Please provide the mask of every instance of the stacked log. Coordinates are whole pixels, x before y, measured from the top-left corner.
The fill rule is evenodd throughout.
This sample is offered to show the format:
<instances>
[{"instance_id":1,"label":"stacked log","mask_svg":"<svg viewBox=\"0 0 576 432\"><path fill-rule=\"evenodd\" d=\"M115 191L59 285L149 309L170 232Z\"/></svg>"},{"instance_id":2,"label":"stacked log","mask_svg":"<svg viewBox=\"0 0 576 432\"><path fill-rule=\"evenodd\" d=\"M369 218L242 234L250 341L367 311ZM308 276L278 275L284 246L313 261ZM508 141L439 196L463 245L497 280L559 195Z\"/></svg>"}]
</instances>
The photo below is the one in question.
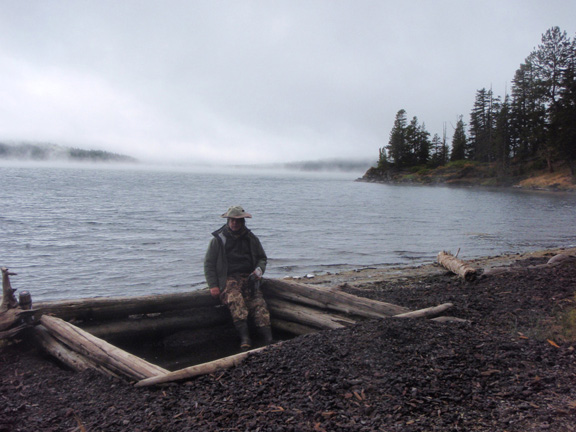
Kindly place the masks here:
<instances>
[{"instance_id":1,"label":"stacked log","mask_svg":"<svg viewBox=\"0 0 576 432\"><path fill-rule=\"evenodd\" d=\"M35 328L38 339L49 352L75 370L82 370L88 368L93 368L108 375L125 378L136 381L168 373L168 371L116 347L61 319L45 315L40 318L40 325Z\"/></svg>"},{"instance_id":2,"label":"stacked log","mask_svg":"<svg viewBox=\"0 0 576 432\"><path fill-rule=\"evenodd\" d=\"M232 327L229 311L212 297L208 289L187 293L152 296L86 299L41 303L37 305L44 313L35 330L36 339L48 352L75 370L94 369L106 374L138 382L138 385L148 385L177 380L212 372L217 369L234 366L251 353L244 353L171 372L128 353L102 339L134 338L141 335L149 336L153 333L166 334L182 329L205 329L228 323ZM333 288L310 286L304 284L265 278L262 289L270 310L274 331L286 331L295 335L353 325L361 320L379 318L396 318L436 317L453 305L447 304L419 311L411 311L401 306L354 296ZM75 320L81 328L64 320Z\"/></svg>"}]
</instances>

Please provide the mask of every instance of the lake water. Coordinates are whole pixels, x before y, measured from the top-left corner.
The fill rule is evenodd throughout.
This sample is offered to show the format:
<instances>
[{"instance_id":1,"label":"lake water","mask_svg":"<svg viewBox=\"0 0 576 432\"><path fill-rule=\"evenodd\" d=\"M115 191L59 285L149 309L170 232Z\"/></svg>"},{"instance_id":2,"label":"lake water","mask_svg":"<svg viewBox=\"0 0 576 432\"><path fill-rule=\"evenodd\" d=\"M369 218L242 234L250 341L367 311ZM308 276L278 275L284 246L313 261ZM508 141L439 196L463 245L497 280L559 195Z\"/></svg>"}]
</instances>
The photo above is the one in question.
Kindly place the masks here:
<instances>
[{"instance_id":1,"label":"lake water","mask_svg":"<svg viewBox=\"0 0 576 432\"><path fill-rule=\"evenodd\" d=\"M308 174L278 170L168 169L137 167L80 167L71 165L53 166L1 163L0 168L0 265L19 274L11 278L14 289L31 291L34 301L113 295L137 295L179 292L204 287L203 258L212 232L226 221L219 216L231 205L240 204L255 216L246 223L259 237L269 257L267 275L271 277L297 276L371 267L432 263L440 250L458 251L462 259L576 245L576 194L420 186L395 186L354 182L363 173L334 173Z\"/></svg>"}]
</instances>

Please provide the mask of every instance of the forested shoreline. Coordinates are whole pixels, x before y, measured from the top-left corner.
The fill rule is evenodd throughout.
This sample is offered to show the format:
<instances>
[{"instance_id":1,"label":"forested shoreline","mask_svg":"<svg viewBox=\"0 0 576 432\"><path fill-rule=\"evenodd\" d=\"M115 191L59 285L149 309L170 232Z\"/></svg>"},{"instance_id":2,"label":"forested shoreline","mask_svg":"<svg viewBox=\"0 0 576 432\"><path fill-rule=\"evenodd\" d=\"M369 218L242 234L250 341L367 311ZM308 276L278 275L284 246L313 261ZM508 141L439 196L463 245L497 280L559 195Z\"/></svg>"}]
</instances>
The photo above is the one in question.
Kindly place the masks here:
<instances>
[{"instance_id":1,"label":"forested shoreline","mask_svg":"<svg viewBox=\"0 0 576 432\"><path fill-rule=\"evenodd\" d=\"M138 161L134 158L129 156L98 150L87 150L62 146L54 144L38 143L6 143L0 142L0 159L11 160L38 161L59 161L63 160L85 162L110 162L133 163Z\"/></svg>"},{"instance_id":2,"label":"forested shoreline","mask_svg":"<svg viewBox=\"0 0 576 432\"><path fill-rule=\"evenodd\" d=\"M542 35L541 42L526 58L516 71L512 80L511 91L503 96L496 96L491 88L478 89L468 124L460 114L449 145L445 126L442 135L435 133L432 137L415 115L409 122L407 112L403 109L398 110L390 135L388 144L379 150L378 164L366 173L364 180L430 182L430 175L442 183L442 171L448 168L454 171L466 166L466 172L459 172L456 176L461 179L473 174L485 179L490 177L492 185L511 185L537 173L566 171L572 183L576 182L576 38L572 39L558 27L552 27Z\"/></svg>"}]
</instances>

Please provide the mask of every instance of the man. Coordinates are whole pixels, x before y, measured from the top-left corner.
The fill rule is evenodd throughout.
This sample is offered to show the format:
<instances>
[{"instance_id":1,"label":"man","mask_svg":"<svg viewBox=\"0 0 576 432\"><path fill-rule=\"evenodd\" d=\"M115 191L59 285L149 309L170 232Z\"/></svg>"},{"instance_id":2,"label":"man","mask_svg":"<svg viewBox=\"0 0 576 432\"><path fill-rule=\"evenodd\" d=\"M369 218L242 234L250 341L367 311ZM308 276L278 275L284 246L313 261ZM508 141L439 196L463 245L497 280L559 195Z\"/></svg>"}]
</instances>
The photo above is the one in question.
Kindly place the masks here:
<instances>
[{"instance_id":1,"label":"man","mask_svg":"<svg viewBox=\"0 0 576 432\"><path fill-rule=\"evenodd\" d=\"M248 317L252 318L265 343L269 345L272 341L269 312L261 291L259 285L267 263L267 256L258 238L245 226L245 218L252 218L251 214L245 212L241 206L232 206L221 217L227 219L227 223L214 232L205 256L204 269L207 284L210 288L211 294L227 306L231 313L236 328L240 334L242 351L247 351L252 347L248 325Z\"/></svg>"}]
</instances>

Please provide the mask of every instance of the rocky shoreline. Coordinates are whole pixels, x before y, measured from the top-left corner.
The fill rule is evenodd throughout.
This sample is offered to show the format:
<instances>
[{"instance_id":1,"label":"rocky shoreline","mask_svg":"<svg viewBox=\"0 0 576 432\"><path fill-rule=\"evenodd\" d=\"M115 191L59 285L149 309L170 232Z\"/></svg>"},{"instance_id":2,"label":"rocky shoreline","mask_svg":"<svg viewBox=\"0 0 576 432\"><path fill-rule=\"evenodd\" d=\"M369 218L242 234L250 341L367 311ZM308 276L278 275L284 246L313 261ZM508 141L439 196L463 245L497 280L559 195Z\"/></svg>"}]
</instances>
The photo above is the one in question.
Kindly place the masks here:
<instances>
[{"instance_id":1,"label":"rocky shoreline","mask_svg":"<svg viewBox=\"0 0 576 432\"><path fill-rule=\"evenodd\" d=\"M340 286L343 291L416 309L447 302L455 304L450 314L466 322L442 323L426 320L386 319L367 321L350 327L301 336L251 356L238 367L183 383L141 388L91 372L69 372L24 342L0 347L0 431L237 431L241 430L282 431L567 431L576 431L576 265L572 262L556 267L536 267L558 253L576 254L576 247L472 260L473 265L483 269L507 266L516 270L465 283L435 265L396 269L371 269L313 278L313 283Z\"/></svg>"},{"instance_id":2,"label":"rocky shoreline","mask_svg":"<svg viewBox=\"0 0 576 432\"><path fill-rule=\"evenodd\" d=\"M495 174L495 168L488 164L480 164L462 161L433 169L424 168L414 171L387 169L372 167L360 178L356 180L360 182L393 184L398 185L402 184L486 188L509 188L540 191L563 192L576 192L576 182L567 166L560 167L553 172L543 171L535 171L528 174L499 176Z\"/></svg>"}]
</instances>

